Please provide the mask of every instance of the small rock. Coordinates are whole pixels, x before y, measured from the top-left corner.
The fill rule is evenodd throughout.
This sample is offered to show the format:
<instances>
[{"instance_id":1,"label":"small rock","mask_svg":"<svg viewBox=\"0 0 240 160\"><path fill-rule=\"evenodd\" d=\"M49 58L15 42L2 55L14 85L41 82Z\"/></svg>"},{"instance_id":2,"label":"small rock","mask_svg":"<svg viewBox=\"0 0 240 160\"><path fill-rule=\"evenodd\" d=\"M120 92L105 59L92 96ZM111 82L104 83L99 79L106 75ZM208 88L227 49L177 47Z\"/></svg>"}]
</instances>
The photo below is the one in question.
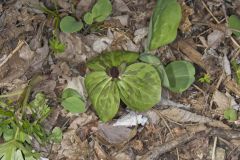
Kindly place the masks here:
<instances>
[{"instance_id":1,"label":"small rock","mask_svg":"<svg viewBox=\"0 0 240 160\"><path fill-rule=\"evenodd\" d=\"M128 26L129 15L123 15L119 16L113 17L113 19L116 19L120 21L121 25L126 26Z\"/></svg>"},{"instance_id":2,"label":"small rock","mask_svg":"<svg viewBox=\"0 0 240 160\"><path fill-rule=\"evenodd\" d=\"M92 47L95 52L100 53L107 49L111 44L113 40L113 39L107 37L103 37L98 39L93 43Z\"/></svg>"},{"instance_id":3,"label":"small rock","mask_svg":"<svg viewBox=\"0 0 240 160\"><path fill-rule=\"evenodd\" d=\"M224 37L224 33L218 30L214 30L213 32L209 34L207 38L208 46L214 49L215 49L217 48Z\"/></svg>"},{"instance_id":4,"label":"small rock","mask_svg":"<svg viewBox=\"0 0 240 160\"><path fill-rule=\"evenodd\" d=\"M148 28L146 27L142 28L141 28L135 31L134 34L135 37L134 37L133 41L137 44L145 37L147 36L148 32Z\"/></svg>"}]
</instances>

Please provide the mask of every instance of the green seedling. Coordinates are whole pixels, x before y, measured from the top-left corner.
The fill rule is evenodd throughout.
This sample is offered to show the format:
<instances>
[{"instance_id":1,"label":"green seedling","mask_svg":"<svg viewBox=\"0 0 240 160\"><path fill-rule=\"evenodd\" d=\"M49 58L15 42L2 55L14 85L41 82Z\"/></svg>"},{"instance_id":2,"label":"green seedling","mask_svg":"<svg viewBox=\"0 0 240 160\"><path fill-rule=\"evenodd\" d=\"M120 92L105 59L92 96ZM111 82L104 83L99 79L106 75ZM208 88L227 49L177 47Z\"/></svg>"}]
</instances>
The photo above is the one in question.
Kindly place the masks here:
<instances>
[{"instance_id":1,"label":"green seedling","mask_svg":"<svg viewBox=\"0 0 240 160\"><path fill-rule=\"evenodd\" d=\"M83 99L79 93L75 90L70 88L68 88L64 90L62 94L62 98L61 105L67 110L73 113L82 113L86 111L85 104L84 100Z\"/></svg>"},{"instance_id":2,"label":"green seedling","mask_svg":"<svg viewBox=\"0 0 240 160\"><path fill-rule=\"evenodd\" d=\"M45 130L41 127L41 123L46 119L50 112L50 108L47 104L47 100L44 94L40 93L36 94L32 101L29 102L29 96L30 98L32 88L43 79L41 76L36 76L31 80L26 88L25 88L18 101L14 102L9 101L6 95L0 97L0 136L5 142L0 144L0 158L6 160L23 159L30 160L35 160L39 159L40 155L38 153L34 152L31 146L31 142L33 138L37 140L40 144L48 143L50 135L47 134ZM12 96L12 94L9 95Z\"/></svg>"},{"instance_id":3,"label":"green seedling","mask_svg":"<svg viewBox=\"0 0 240 160\"><path fill-rule=\"evenodd\" d=\"M149 64L136 62L139 57L139 53L129 52L124 52L116 51L103 54L87 62L87 66L92 72L86 75L85 82L85 86L87 90L90 100L93 106L101 120L105 122L110 120L117 114L119 107L120 99L126 104L128 108L138 111L146 111L152 107L160 101L161 93L161 81L159 77L158 73L154 67Z\"/></svg>"},{"instance_id":4,"label":"green seedling","mask_svg":"<svg viewBox=\"0 0 240 160\"><path fill-rule=\"evenodd\" d=\"M177 30L181 20L181 9L180 4L176 1L178 0L158 0L152 16L150 21L148 39L147 50L153 50L165 45L174 41L177 35Z\"/></svg>"},{"instance_id":5,"label":"green seedling","mask_svg":"<svg viewBox=\"0 0 240 160\"><path fill-rule=\"evenodd\" d=\"M91 11L92 12L87 12L84 16L84 20L86 24L90 25L94 22L101 22L103 21L111 14L112 10L112 6L110 0L98 0L94 6L93 7Z\"/></svg>"},{"instance_id":6,"label":"green seedling","mask_svg":"<svg viewBox=\"0 0 240 160\"><path fill-rule=\"evenodd\" d=\"M237 111L232 108L229 108L225 110L224 113L224 118L230 121L236 121L238 118Z\"/></svg>"},{"instance_id":7,"label":"green seedling","mask_svg":"<svg viewBox=\"0 0 240 160\"><path fill-rule=\"evenodd\" d=\"M231 15L228 19L228 24L229 28L233 30L233 34L238 37L240 36L240 18L239 17L235 15Z\"/></svg>"},{"instance_id":8,"label":"green seedling","mask_svg":"<svg viewBox=\"0 0 240 160\"><path fill-rule=\"evenodd\" d=\"M66 16L62 18L60 22L60 27L63 32L67 33L71 33L80 31L83 27L83 23L80 21L76 21L76 19L74 17L70 16Z\"/></svg>"},{"instance_id":9,"label":"green seedling","mask_svg":"<svg viewBox=\"0 0 240 160\"><path fill-rule=\"evenodd\" d=\"M234 71L235 73L237 84L240 85L240 64L238 64L237 60L233 60L231 63Z\"/></svg>"},{"instance_id":10,"label":"green seedling","mask_svg":"<svg viewBox=\"0 0 240 160\"><path fill-rule=\"evenodd\" d=\"M66 47L65 44L64 44L61 42L56 38L53 38L49 40L50 47L54 53L60 53L64 52Z\"/></svg>"},{"instance_id":11,"label":"green seedling","mask_svg":"<svg viewBox=\"0 0 240 160\"><path fill-rule=\"evenodd\" d=\"M199 78L199 80L198 81L202 83L205 83L210 84L211 82L211 78L209 74L204 74L203 77Z\"/></svg>"}]
</instances>

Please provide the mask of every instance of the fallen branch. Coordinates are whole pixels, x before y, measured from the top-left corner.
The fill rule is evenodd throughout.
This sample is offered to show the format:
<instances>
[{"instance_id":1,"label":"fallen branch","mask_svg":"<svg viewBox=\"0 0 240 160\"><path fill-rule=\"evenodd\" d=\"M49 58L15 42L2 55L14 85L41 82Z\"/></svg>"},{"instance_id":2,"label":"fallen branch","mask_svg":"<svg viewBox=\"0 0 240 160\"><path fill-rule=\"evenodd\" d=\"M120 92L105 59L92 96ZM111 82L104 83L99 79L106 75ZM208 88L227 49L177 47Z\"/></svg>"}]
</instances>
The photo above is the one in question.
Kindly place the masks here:
<instances>
[{"instance_id":1,"label":"fallen branch","mask_svg":"<svg viewBox=\"0 0 240 160\"><path fill-rule=\"evenodd\" d=\"M186 134L161 145L156 147L152 150L148 152L144 155L142 156L140 160L155 160L159 159L160 156L165 153L170 151L180 145L184 144L193 140L199 137L204 136L209 132L202 131L197 133Z\"/></svg>"}]
</instances>

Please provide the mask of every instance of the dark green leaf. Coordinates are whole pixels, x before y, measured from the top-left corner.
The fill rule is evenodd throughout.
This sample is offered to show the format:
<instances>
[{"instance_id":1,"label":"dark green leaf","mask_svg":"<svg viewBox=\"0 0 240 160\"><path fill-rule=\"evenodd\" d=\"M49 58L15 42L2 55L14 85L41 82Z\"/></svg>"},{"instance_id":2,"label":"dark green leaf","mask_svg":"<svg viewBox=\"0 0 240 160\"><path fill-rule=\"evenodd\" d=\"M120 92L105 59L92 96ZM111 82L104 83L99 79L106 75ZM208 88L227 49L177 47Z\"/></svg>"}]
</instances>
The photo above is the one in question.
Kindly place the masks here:
<instances>
[{"instance_id":1,"label":"dark green leaf","mask_svg":"<svg viewBox=\"0 0 240 160\"><path fill-rule=\"evenodd\" d=\"M172 62L166 66L165 70L167 74L169 82L169 89L174 92L182 92L189 88L192 83L193 83L195 79L194 74L195 76L195 69L193 65L189 62L185 61L175 61L173 62Z\"/></svg>"},{"instance_id":2,"label":"dark green leaf","mask_svg":"<svg viewBox=\"0 0 240 160\"><path fill-rule=\"evenodd\" d=\"M67 33L71 33L79 31L83 28L83 23L81 22L76 21L74 17L69 16L65 16L65 17L61 19L60 26L60 27L62 31Z\"/></svg>"},{"instance_id":3,"label":"dark green leaf","mask_svg":"<svg viewBox=\"0 0 240 160\"><path fill-rule=\"evenodd\" d=\"M113 51L115 52L110 52L102 54L99 56L89 61L88 60L87 67L95 71L106 71L107 68L116 67L120 66L123 62L124 63L130 64L134 62L138 59L139 55L139 54L135 52L121 51Z\"/></svg>"},{"instance_id":4,"label":"dark green leaf","mask_svg":"<svg viewBox=\"0 0 240 160\"><path fill-rule=\"evenodd\" d=\"M158 73L155 68L148 64L144 63L136 63L127 67L124 73L120 76L120 80L117 82L119 90L120 90L120 96L124 103L130 108L139 111L145 111L149 109L159 102L161 97L161 81L159 77Z\"/></svg>"},{"instance_id":5,"label":"dark green leaf","mask_svg":"<svg viewBox=\"0 0 240 160\"><path fill-rule=\"evenodd\" d=\"M179 4L176 0L158 0L152 16L151 19L149 27L148 44L148 48L149 50L153 50L170 43L175 40L177 34L177 30L181 20L181 8Z\"/></svg>"}]
</instances>

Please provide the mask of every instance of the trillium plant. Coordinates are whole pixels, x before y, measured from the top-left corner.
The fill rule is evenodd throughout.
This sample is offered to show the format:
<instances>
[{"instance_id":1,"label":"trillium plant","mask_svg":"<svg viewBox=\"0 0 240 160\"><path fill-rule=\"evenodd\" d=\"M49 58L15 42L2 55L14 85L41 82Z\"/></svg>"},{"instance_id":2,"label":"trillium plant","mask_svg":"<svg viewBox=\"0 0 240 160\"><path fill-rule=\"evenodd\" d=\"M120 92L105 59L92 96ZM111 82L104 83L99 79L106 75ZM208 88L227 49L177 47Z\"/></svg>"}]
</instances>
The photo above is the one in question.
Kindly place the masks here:
<instances>
[{"instance_id":1,"label":"trillium plant","mask_svg":"<svg viewBox=\"0 0 240 160\"><path fill-rule=\"evenodd\" d=\"M140 62L136 62L139 57L139 53L130 52L126 52L116 51L103 54L89 61L87 65L92 72L88 74L85 79L85 85L91 101L94 108L99 116L101 120L105 122L110 120L117 114L121 100L126 104L128 108L137 111L145 111L149 109L153 106L160 101L161 93L161 81L157 71L152 65L145 63Z\"/></svg>"}]
</instances>

